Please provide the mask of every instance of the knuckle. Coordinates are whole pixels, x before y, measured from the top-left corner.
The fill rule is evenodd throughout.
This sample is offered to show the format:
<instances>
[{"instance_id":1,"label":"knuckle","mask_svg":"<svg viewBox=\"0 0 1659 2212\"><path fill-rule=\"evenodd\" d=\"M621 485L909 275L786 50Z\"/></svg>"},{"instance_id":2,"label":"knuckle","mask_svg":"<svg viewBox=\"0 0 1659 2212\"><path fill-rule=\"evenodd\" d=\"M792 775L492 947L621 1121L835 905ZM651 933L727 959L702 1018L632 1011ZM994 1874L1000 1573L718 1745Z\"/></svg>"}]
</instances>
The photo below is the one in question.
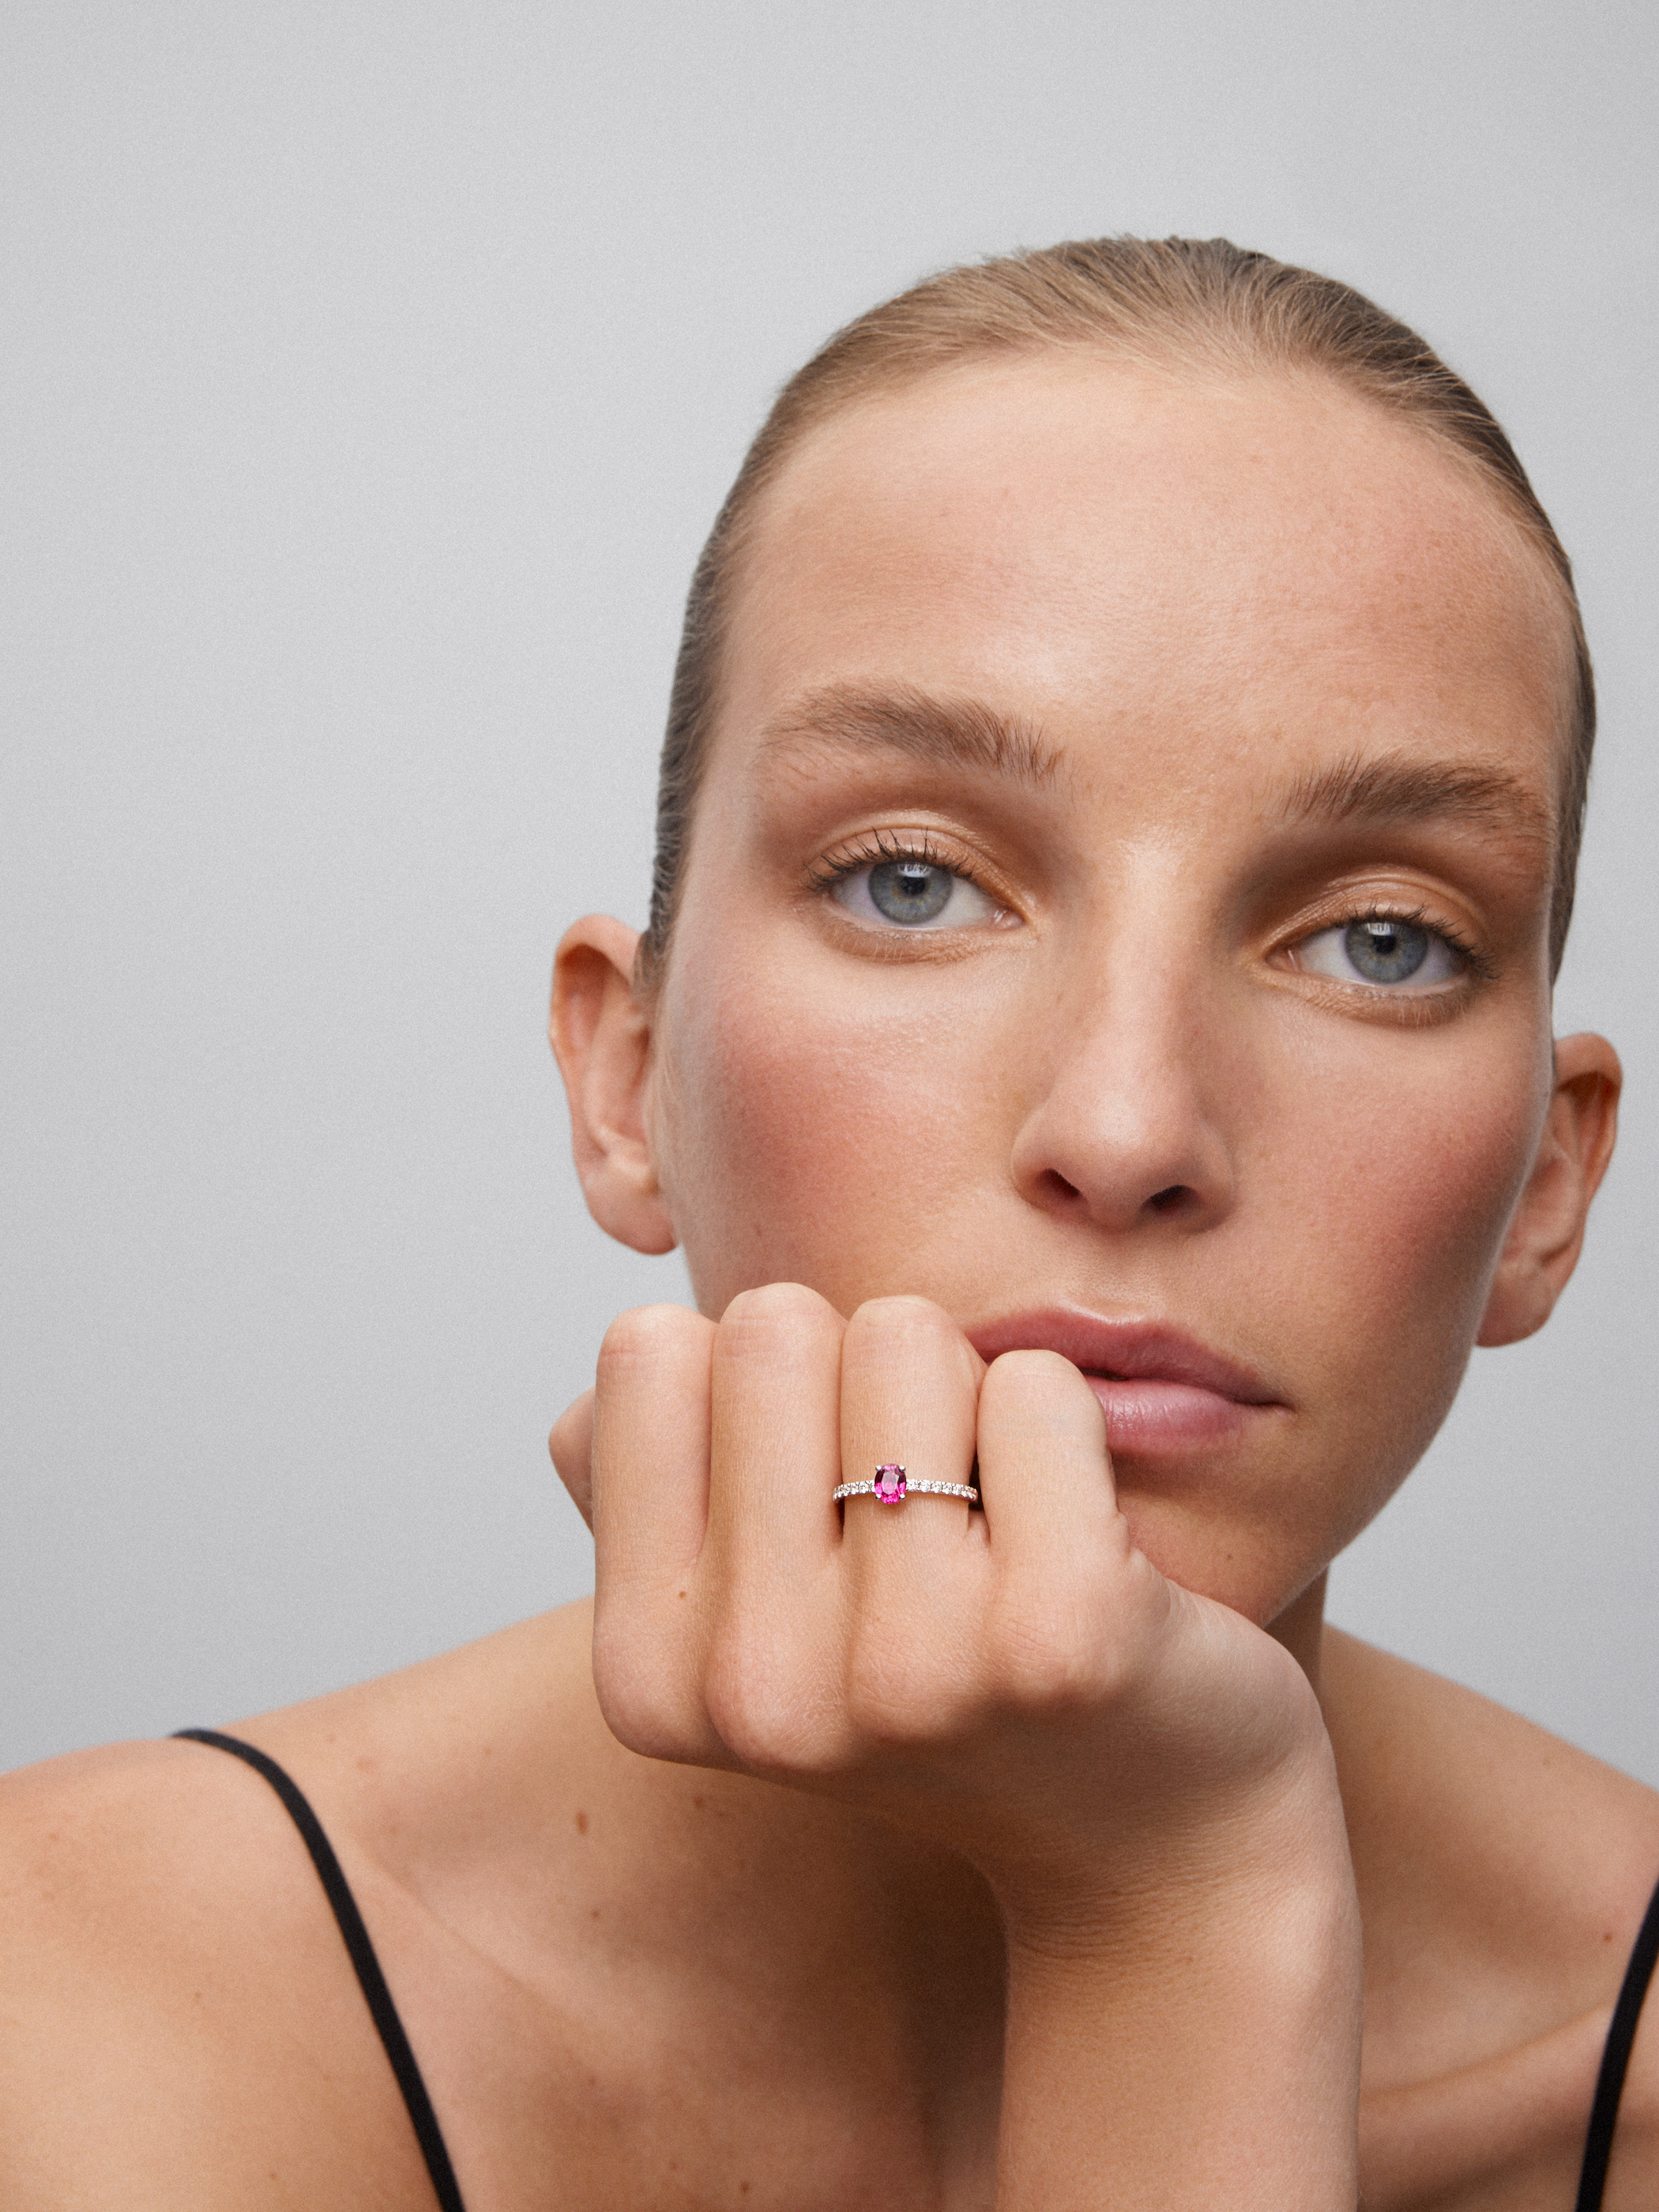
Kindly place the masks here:
<instances>
[{"instance_id":1,"label":"knuckle","mask_svg":"<svg viewBox=\"0 0 1659 2212\"><path fill-rule=\"evenodd\" d=\"M775 1282L741 1291L730 1301L722 1317L722 1322L755 1318L786 1322L833 1316L834 1310L820 1294L804 1285L790 1282Z\"/></svg>"},{"instance_id":2,"label":"knuckle","mask_svg":"<svg viewBox=\"0 0 1659 2212\"><path fill-rule=\"evenodd\" d=\"M865 1666L851 1669L844 1698L849 1729L859 1741L874 1749L900 1750L911 1747L925 1732L912 1686L901 1683L893 1669Z\"/></svg>"},{"instance_id":3,"label":"knuckle","mask_svg":"<svg viewBox=\"0 0 1659 2212\"><path fill-rule=\"evenodd\" d=\"M855 1310L848 1323L849 1334L856 1332L859 1339L874 1335L925 1343L958 1335L956 1325L939 1306L922 1297L907 1294L881 1297L863 1302Z\"/></svg>"},{"instance_id":4,"label":"knuckle","mask_svg":"<svg viewBox=\"0 0 1659 2212\"><path fill-rule=\"evenodd\" d=\"M606 1331L598 1358L601 1382L636 1365L653 1363L684 1349L709 1328L706 1320L687 1309L668 1303L632 1309L616 1317Z\"/></svg>"},{"instance_id":5,"label":"knuckle","mask_svg":"<svg viewBox=\"0 0 1659 2212\"><path fill-rule=\"evenodd\" d=\"M895 1293L878 1296L861 1302L854 1316L900 1326L908 1320L920 1324L939 1324L948 1328L955 1327L940 1304L918 1293Z\"/></svg>"},{"instance_id":6,"label":"knuckle","mask_svg":"<svg viewBox=\"0 0 1659 2212\"><path fill-rule=\"evenodd\" d=\"M950 1741L968 1727L974 1703L972 1688L939 1651L895 1628L855 1636L849 1646L842 1698L848 1726L858 1741L872 1749L902 1752Z\"/></svg>"},{"instance_id":7,"label":"knuckle","mask_svg":"<svg viewBox=\"0 0 1659 2212\"><path fill-rule=\"evenodd\" d=\"M922 1297L905 1295L872 1299L857 1307L848 1325L843 1360L848 1367L872 1370L896 1368L910 1375L919 1367L947 1371L959 1368L961 1381L970 1389L982 1371L982 1364L953 1319L939 1306Z\"/></svg>"},{"instance_id":8,"label":"knuckle","mask_svg":"<svg viewBox=\"0 0 1659 2212\"><path fill-rule=\"evenodd\" d=\"M711 1652L703 1680L703 1703L714 1731L734 1758L747 1767L770 1771L801 1770L815 1764L817 1700L813 1698L791 1656L758 1636L738 1632L720 1637Z\"/></svg>"},{"instance_id":9,"label":"knuckle","mask_svg":"<svg viewBox=\"0 0 1659 2212\"><path fill-rule=\"evenodd\" d=\"M821 1345L827 1349L839 1344L842 1324L834 1308L817 1293L799 1284L778 1283L740 1292L726 1307L718 1328L718 1355L722 1361L775 1358L781 1351L795 1352L803 1345Z\"/></svg>"},{"instance_id":10,"label":"knuckle","mask_svg":"<svg viewBox=\"0 0 1659 2212\"><path fill-rule=\"evenodd\" d=\"M1028 1347L1005 1352L993 1363L994 1371L1005 1379L1028 1375L1033 1377L1068 1378L1078 1372L1073 1363L1054 1350L1038 1347Z\"/></svg>"},{"instance_id":11,"label":"knuckle","mask_svg":"<svg viewBox=\"0 0 1659 2212\"><path fill-rule=\"evenodd\" d=\"M985 1387L988 1403L1007 1402L1016 1406L1031 1398L1051 1404L1056 1393L1085 1392L1091 1404L1097 1406L1091 1391L1074 1364L1053 1350L1031 1348L1004 1352L992 1364L987 1373Z\"/></svg>"},{"instance_id":12,"label":"knuckle","mask_svg":"<svg viewBox=\"0 0 1659 2212\"><path fill-rule=\"evenodd\" d=\"M596 1634L593 1671L596 1692L602 1716L614 1737L626 1748L647 1758L682 1760L694 1755L696 1731L689 1726L684 1696L677 1694L665 1670L609 1639L604 1644Z\"/></svg>"},{"instance_id":13,"label":"knuckle","mask_svg":"<svg viewBox=\"0 0 1659 2212\"><path fill-rule=\"evenodd\" d=\"M1073 1606L1054 1602L1053 1592L1042 1605L1012 1604L1001 1607L988 1641L988 1659L998 1699L1030 1716L1062 1716L1083 1707L1112 1702L1123 1687L1122 1656L1111 1640L1091 1633Z\"/></svg>"}]
</instances>

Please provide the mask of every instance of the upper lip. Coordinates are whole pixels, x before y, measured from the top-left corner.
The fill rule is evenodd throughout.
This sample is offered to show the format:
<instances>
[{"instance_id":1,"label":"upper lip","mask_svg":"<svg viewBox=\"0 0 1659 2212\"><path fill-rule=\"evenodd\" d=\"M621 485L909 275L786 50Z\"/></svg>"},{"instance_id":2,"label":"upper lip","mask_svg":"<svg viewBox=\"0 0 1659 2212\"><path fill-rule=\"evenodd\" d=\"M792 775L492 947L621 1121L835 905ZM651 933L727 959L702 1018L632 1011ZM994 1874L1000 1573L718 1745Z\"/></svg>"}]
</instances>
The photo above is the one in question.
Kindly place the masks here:
<instances>
[{"instance_id":1,"label":"upper lip","mask_svg":"<svg viewBox=\"0 0 1659 2212\"><path fill-rule=\"evenodd\" d=\"M1245 1366L1207 1347L1177 1328L1152 1321L1111 1320L1082 1310L1054 1307L1016 1313L967 1328L969 1340L988 1364L1006 1351L1042 1348L1058 1352L1087 1374L1114 1379L1177 1383L1200 1389L1243 1404L1268 1405L1284 1402L1279 1392Z\"/></svg>"}]
</instances>

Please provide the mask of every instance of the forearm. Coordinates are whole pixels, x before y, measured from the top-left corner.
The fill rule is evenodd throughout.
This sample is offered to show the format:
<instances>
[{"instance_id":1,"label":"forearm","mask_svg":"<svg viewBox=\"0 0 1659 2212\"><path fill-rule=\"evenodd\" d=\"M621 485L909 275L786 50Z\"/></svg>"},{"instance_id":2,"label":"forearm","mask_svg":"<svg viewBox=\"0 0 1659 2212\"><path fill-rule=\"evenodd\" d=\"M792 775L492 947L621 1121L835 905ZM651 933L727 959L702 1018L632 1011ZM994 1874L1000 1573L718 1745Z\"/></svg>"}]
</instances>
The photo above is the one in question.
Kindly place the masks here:
<instances>
[{"instance_id":1,"label":"forearm","mask_svg":"<svg viewBox=\"0 0 1659 2212\"><path fill-rule=\"evenodd\" d=\"M1142 2212L1352 2212L1357 2200L1356 2141L1360 1996L1358 1919L1344 1852L1265 1890L1249 1886L1181 1909L1105 1923L1097 1937L1010 1926L1010 1981L996 2212L1100 2212L1120 2206Z\"/></svg>"}]
</instances>

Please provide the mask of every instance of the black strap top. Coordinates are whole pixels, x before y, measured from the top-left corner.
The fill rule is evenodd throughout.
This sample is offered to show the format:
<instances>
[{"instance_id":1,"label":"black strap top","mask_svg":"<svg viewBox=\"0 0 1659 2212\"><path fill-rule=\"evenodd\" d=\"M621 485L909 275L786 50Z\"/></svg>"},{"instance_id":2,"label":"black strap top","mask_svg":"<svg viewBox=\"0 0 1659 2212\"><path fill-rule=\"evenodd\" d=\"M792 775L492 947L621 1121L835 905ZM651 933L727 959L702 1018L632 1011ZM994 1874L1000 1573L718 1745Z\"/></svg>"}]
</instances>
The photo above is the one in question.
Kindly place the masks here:
<instances>
[{"instance_id":1,"label":"black strap top","mask_svg":"<svg viewBox=\"0 0 1659 2212\"><path fill-rule=\"evenodd\" d=\"M1582 2165L1576 2212L1600 2212L1620 2102L1642 2008L1659 1954L1659 1889L1655 1890L1636 1939L1615 2006L1603 2051Z\"/></svg>"},{"instance_id":2,"label":"black strap top","mask_svg":"<svg viewBox=\"0 0 1659 2212\"><path fill-rule=\"evenodd\" d=\"M192 1729L177 1732L179 1737L213 1747L243 1760L270 1784L293 1819L315 1866L408 2111L441 2212L465 2212L463 2201L429 2096L355 1899L328 1839L307 1799L284 1770L266 1754L238 1739L212 1730ZM1642 2008L1659 1955L1659 1891L1656 1887L1636 1939L1604 2045L1587 2136L1574 2212L1601 2212L1618 2110Z\"/></svg>"},{"instance_id":3,"label":"black strap top","mask_svg":"<svg viewBox=\"0 0 1659 2212\"><path fill-rule=\"evenodd\" d=\"M280 1798L302 1837L320 1880L407 2109L441 2212L465 2212L447 2150L426 2086L361 1915L331 1846L307 1800L284 1770L269 1756L243 1741L211 1730L192 1729L177 1732L179 1737L205 1744L239 1758L264 1778Z\"/></svg>"}]
</instances>

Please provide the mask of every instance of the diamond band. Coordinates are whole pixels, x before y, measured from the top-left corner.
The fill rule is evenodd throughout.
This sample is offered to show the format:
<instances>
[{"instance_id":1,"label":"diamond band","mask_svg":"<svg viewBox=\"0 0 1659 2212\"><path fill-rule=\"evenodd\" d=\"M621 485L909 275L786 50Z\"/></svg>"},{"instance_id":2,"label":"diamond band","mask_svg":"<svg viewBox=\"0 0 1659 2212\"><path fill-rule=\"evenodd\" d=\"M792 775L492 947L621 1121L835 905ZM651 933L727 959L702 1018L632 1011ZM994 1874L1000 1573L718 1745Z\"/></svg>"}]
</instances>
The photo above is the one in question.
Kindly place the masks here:
<instances>
[{"instance_id":1,"label":"diamond band","mask_svg":"<svg viewBox=\"0 0 1659 2212\"><path fill-rule=\"evenodd\" d=\"M894 1462L878 1465L873 1479L838 1485L832 1494L835 1501L867 1494L887 1504L899 1504L908 1494L928 1494L957 1498L975 1505L980 1502L980 1491L971 1485L926 1480L908 1480L904 1467Z\"/></svg>"}]
</instances>

